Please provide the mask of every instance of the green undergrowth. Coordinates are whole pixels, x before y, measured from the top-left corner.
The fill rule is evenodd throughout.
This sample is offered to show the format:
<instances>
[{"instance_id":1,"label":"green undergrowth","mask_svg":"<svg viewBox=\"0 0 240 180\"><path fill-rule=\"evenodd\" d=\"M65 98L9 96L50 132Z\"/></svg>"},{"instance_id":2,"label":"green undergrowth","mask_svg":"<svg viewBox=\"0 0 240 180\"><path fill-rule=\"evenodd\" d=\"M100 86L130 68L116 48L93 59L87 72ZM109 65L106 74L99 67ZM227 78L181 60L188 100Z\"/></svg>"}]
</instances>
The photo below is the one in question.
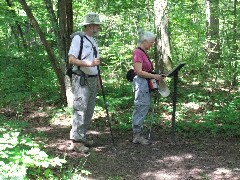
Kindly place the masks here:
<instances>
[{"instance_id":1,"label":"green undergrowth","mask_svg":"<svg viewBox=\"0 0 240 180\"><path fill-rule=\"evenodd\" d=\"M54 176L53 169L60 169L66 162L65 158L54 157L49 155L45 152L43 148L43 144L34 140L37 135L23 134L24 130L29 125L25 122L17 120L10 119L6 119L0 115L0 125L1 123L0 134L0 179L20 179L18 180L27 179L49 179Z\"/></svg>"},{"instance_id":2,"label":"green undergrowth","mask_svg":"<svg viewBox=\"0 0 240 180\"><path fill-rule=\"evenodd\" d=\"M219 90L215 90L217 91L208 95L201 91L190 93L186 97L185 102L183 102L177 106L178 108L177 116L178 120L176 124L176 128L178 133L183 133L187 136L195 136L197 135L202 137L206 136L211 137L219 136L224 137L240 137L240 121L239 123L240 115L240 99L239 92L235 91L230 93Z\"/></svg>"}]
</instances>

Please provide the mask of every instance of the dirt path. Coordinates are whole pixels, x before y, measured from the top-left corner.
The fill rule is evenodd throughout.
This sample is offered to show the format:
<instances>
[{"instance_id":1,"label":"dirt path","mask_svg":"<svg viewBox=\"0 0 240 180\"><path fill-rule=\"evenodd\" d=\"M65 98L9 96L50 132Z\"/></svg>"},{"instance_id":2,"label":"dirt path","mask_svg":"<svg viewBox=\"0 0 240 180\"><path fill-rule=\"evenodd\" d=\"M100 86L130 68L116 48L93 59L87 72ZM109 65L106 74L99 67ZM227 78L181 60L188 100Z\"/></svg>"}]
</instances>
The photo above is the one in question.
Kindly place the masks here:
<instances>
[{"instance_id":1,"label":"dirt path","mask_svg":"<svg viewBox=\"0 0 240 180\"><path fill-rule=\"evenodd\" d=\"M114 136L116 147L116 151L114 151L110 134L108 129L104 127L94 127L88 132L96 143L89 154L84 154L68 151L66 149L70 142L68 139L69 136L70 126L64 126L60 123L55 125L45 126L38 126L34 125L32 130L43 131L50 137L45 141L47 150L55 155L66 156L68 162L68 166L76 167L80 165L83 170L87 170L92 173L86 179L101 179L105 180L109 179L144 180L175 180L208 179L215 180L222 179L240 180L240 141L236 139L199 138L183 138L177 134L174 142L170 133L165 132L161 129L154 128L152 132L152 145L147 146L131 144L132 131L124 132L114 131Z\"/></svg>"}]
</instances>

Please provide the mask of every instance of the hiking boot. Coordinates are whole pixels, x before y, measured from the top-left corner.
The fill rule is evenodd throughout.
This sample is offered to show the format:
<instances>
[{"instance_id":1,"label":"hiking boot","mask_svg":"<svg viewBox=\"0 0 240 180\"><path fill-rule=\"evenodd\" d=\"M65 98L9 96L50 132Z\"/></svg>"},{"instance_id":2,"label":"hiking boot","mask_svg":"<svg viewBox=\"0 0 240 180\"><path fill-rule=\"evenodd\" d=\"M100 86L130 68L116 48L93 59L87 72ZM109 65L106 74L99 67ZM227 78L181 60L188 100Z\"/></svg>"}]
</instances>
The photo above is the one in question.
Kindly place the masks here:
<instances>
[{"instance_id":1,"label":"hiking boot","mask_svg":"<svg viewBox=\"0 0 240 180\"><path fill-rule=\"evenodd\" d=\"M145 138L139 134L135 134L137 135L134 135L133 139L133 143L136 144L148 145L151 144L150 141Z\"/></svg>"},{"instance_id":2,"label":"hiking boot","mask_svg":"<svg viewBox=\"0 0 240 180\"><path fill-rule=\"evenodd\" d=\"M79 152L82 152L87 153L89 150L90 149L83 144L84 143L76 142L72 141L70 147L69 146L68 150Z\"/></svg>"},{"instance_id":3,"label":"hiking boot","mask_svg":"<svg viewBox=\"0 0 240 180\"><path fill-rule=\"evenodd\" d=\"M94 141L93 140L83 139L81 141L84 145L88 147L92 147L94 145Z\"/></svg>"},{"instance_id":4,"label":"hiking boot","mask_svg":"<svg viewBox=\"0 0 240 180\"><path fill-rule=\"evenodd\" d=\"M71 140L75 143L81 143L88 147L92 147L94 145L94 141L93 140L89 140L85 138L84 139L78 140Z\"/></svg>"}]
</instances>

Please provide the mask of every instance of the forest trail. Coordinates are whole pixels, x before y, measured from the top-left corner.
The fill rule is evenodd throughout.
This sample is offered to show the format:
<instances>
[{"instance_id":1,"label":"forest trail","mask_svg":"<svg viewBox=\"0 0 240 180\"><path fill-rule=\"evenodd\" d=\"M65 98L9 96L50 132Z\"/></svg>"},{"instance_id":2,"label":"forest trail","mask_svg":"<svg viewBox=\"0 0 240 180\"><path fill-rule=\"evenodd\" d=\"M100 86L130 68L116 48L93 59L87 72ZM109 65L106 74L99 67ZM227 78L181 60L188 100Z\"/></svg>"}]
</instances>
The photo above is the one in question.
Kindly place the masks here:
<instances>
[{"instance_id":1,"label":"forest trail","mask_svg":"<svg viewBox=\"0 0 240 180\"><path fill-rule=\"evenodd\" d=\"M78 153L66 150L70 143L69 139L70 123L69 119L61 118L53 124L41 123L35 123L41 121L32 121L31 126L26 131L34 132L35 131L42 131L48 136L42 140L46 143L46 150L51 154L62 157L66 157L68 167L83 167L79 170L85 170L91 174L87 175L86 179L104 179L145 180L170 180L209 179L213 180L224 179L239 180L240 176L240 143L238 139L229 139L198 137L186 138L176 134L174 141L171 134L158 127L153 127L152 132L152 144L147 146L133 144L131 141L132 135L132 131L120 131L113 130L114 139L116 146L116 152L114 149L109 128L103 123L99 123L102 119L95 119L89 132L89 136L95 141L95 145L88 154Z\"/></svg>"}]
</instances>

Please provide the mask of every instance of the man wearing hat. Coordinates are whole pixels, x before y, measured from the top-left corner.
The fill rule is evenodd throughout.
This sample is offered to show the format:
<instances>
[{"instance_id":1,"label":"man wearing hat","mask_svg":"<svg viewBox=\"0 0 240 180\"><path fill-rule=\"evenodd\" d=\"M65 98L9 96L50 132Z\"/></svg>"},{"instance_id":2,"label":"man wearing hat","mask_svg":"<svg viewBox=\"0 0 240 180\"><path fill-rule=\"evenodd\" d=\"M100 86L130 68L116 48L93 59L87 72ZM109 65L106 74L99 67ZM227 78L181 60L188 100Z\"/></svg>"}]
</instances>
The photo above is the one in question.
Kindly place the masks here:
<instances>
[{"instance_id":1,"label":"man wearing hat","mask_svg":"<svg viewBox=\"0 0 240 180\"><path fill-rule=\"evenodd\" d=\"M73 37L68 55L69 63L73 65L72 85L73 97L73 117L72 128L70 132L71 145L68 150L73 150L79 152L88 152L91 145L93 145L93 141L86 138L86 133L94 112L96 97L97 93L98 79L98 70L97 66L101 63L100 62L98 47L97 41L93 38L99 33L101 21L100 23L99 15L95 13L89 13L85 15L84 21L81 25L83 26L83 32L78 32L73 34ZM79 58L79 53L81 55Z\"/></svg>"}]
</instances>

